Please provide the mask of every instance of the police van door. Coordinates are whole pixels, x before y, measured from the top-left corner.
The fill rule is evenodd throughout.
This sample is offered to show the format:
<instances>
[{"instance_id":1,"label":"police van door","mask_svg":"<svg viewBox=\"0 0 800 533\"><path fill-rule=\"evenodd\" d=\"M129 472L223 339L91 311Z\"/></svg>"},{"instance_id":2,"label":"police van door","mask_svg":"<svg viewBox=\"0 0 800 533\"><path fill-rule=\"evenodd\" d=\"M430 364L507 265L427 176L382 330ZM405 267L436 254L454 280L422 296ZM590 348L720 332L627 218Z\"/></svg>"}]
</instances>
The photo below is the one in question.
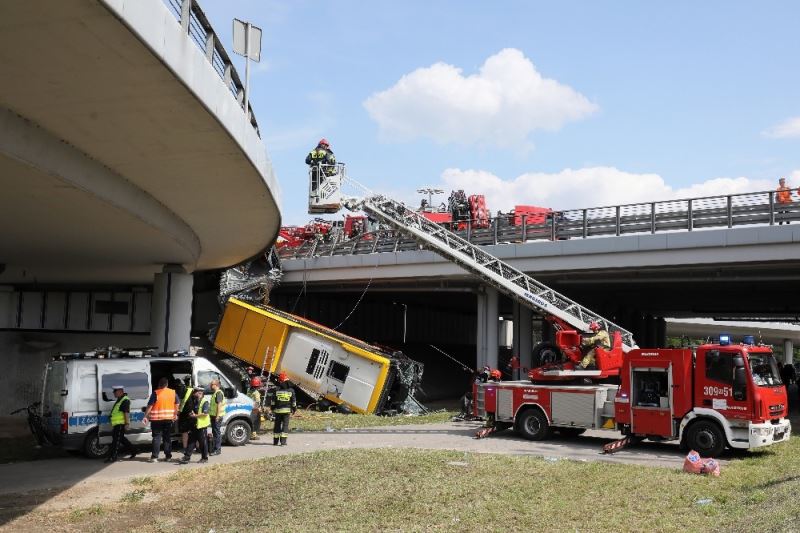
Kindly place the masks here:
<instances>
[{"instance_id":1,"label":"police van door","mask_svg":"<svg viewBox=\"0 0 800 533\"><path fill-rule=\"evenodd\" d=\"M130 401L130 426L125 436L133 443L142 442L149 442L151 438L150 432L143 422L144 413L151 390L151 382L148 362L144 360L112 360L97 363L97 390L99 435L101 444L108 444L112 442L111 433L110 413L116 401L113 391L113 386L122 386Z\"/></svg>"}]
</instances>

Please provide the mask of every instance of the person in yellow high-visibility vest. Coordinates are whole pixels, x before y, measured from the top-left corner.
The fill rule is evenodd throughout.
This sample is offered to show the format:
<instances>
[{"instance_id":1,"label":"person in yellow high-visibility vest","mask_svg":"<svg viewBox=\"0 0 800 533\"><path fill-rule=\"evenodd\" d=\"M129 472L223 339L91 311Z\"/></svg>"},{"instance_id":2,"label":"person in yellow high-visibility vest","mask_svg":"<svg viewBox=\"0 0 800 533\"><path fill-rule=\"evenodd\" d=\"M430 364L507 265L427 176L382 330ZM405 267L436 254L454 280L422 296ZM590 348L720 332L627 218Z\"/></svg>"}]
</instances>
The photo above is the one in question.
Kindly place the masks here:
<instances>
[{"instance_id":1,"label":"person in yellow high-visibility vest","mask_svg":"<svg viewBox=\"0 0 800 533\"><path fill-rule=\"evenodd\" d=\"M275 417L273 431L273 444L277 446L287 444L290 417L296 410L296 398L294 390L288 380L288 375L284 372L280 372L278 379L278 387L274 392L271 398L271 410Z\"/></svg>"},{"instance_id":2,"label":"person in yellow high-visibility vest","mask_svg":"<svg viewBox=\"0 0 800 533\"><path fill-rule=\"evenodd\" d=\"M210 409L209 413L211 422L212 440L211 455L221 455L221 449L222 440L221 429L221 425L225 411L225 396L218 379L213 379L210 384L212 392L210 400Z\"/></svg>"},{"instance_id":3,"label":"person in yellow high-visibility vest","mask_svg":"<svg viewBox=\"0 0 800 533\"><path fill-rule=\"evenodd\" d=\"M191 400L192 404L192 410L189 416L195 421L195 426L190 432L188 445L184 451L184 455L179 464L187 464L190 460L192 454L196 445L201 450L201 456L200 463L204 463L208 462L208 453L207 430L210 424L210 399L204 396L204 388L200 386L194 388Z\"/></svg>"},{"instance_id":4,"label":"person in yellow high-visibility vest","mask_svg":"<svg viewBox=\"0 0 800 533\"><path fill-rule=\"evenodd\" d=\"M131 460L136 456L136 452L130 441L125 436L125 431L129 428L130 422L130 401L122 386L113 386L112 388L116 401L110 413L110 421L112 428L112 442L109 456L105 462L110 463L117 461L121 444L125 449L128 454Z\"/></svg>"}]
</instances>

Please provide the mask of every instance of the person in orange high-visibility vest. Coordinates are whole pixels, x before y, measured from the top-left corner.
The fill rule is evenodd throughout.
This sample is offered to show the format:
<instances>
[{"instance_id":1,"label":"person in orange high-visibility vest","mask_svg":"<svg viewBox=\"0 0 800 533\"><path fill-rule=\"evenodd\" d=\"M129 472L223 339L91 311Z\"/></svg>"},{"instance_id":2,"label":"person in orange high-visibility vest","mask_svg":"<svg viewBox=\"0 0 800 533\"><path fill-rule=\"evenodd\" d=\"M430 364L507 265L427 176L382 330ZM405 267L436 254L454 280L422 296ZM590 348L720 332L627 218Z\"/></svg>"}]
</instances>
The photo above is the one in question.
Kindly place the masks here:
<instances>
[{"instance_id":1,"label":"person in orange high-visibility vest","mask_svg":"<svg viewBox=\"0 0 800 533\"><path fill-rule=\"evenodd\" d=\"M790 212L786 209L779 209L792 202L791 193L791 189L786 184L785 178L779 178L779 185L776 190L775 197L778 205L779 225L785 224L790 224L789 220L784 221L782 217ZM798 189L798 193L800 194L800 189Z\"/></svg>"},{"instance_id":2,"label":"person in orange high-visibility vest","mask_svg":"<svg viewBox=\"0 0 800 533\"><path fill-rule=\"evenodd\" d=\"M171 441L173 424L177 417L180 401L175 391L167 386L169 380L163 376L158 383L158 387L151 395L145 412L144 421L146 425L150 421L152 433L152 453L149 462L154 463L158 460L162 439L165 461L170 461L172 457L171 452Z\"/></svg>"}]
</instances>

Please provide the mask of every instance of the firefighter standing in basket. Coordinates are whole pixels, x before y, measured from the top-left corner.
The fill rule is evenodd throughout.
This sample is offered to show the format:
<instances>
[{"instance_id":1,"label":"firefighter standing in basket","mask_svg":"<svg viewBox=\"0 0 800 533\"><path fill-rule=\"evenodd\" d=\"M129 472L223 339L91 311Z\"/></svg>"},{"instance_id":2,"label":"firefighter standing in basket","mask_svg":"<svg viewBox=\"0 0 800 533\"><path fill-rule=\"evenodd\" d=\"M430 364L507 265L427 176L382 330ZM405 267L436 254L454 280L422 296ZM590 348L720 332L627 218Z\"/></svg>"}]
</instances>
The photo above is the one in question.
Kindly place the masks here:
<instances>
[{"instance_id":1,"label":"firefighter standing in basket","mask_svg":"<svg viewBox=\"0 0 800 533\"><path fill-rule=\"evenodd\" d=\"M280 372L278 379L278 386L271 398L271 410L274 415L273 442L274 445L286 445L288 436L290 415L296 411L296 397L295 392L291 385L285 372Z\"/></svg>"},{"instance_id":2,"label":"firefighter standing in basket","mask_svg":"<svg viewBox=\"0 0 800 533\"><path fill-rule=\"evenodd\" d=\"M596 321L592 321L589 326L593 334L582 339L581 344L584 347L590 347L580 363L576 365L576 370L596 369L596 348L601 347L607 350L611 348L610 338L608 332Z\"/></svg>"}]
</instances>

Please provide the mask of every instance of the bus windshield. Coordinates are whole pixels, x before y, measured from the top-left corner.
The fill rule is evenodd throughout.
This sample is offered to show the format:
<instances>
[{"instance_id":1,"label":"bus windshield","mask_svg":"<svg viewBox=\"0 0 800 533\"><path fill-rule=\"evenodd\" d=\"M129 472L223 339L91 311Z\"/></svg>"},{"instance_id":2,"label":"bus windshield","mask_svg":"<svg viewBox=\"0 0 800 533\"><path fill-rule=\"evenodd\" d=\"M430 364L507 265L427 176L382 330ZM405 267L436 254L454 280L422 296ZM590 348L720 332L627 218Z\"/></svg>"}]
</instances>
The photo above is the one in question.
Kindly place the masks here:
<instances>
[{"instance_id":1,"label":"bus windshield","mask_svg":"<svg viewBox=\"0 0 800 533\"><path fill-rule=\"evenodd\" d=\"M781 379L776 360L772 354L767 353L751 354L748 355L754 384L758 386L774 386L783 384Z\"/></svg>"}]
</instances>

